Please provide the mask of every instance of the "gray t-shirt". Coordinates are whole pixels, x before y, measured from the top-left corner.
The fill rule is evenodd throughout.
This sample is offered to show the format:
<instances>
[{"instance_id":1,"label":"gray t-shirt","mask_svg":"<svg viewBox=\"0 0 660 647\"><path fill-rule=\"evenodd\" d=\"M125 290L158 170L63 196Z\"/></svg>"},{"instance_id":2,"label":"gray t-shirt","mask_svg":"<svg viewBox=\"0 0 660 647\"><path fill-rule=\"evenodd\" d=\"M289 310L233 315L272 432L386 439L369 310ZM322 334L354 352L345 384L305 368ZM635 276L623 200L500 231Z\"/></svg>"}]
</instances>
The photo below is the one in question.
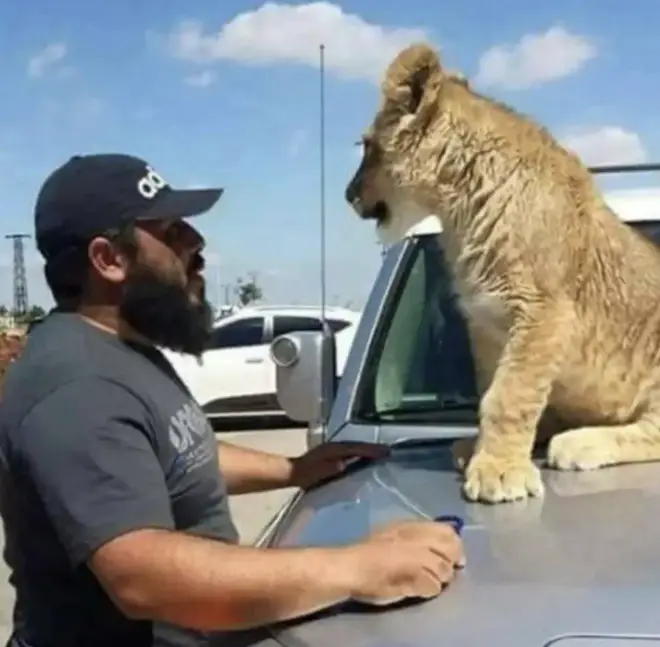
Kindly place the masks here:
<instances>
[{"instance_id":1,"label":"gray t-shirt","mask_svg":"<svg viewBox=\"0 0 660 647\"><path fill-rule=\"evenodd\" d=\"M129 344L89 324L75 314L54 312L31 331L24 354L7 373L0 406L0 500L6 540L5 559L12 572L11 581L16 590L13 644L22 647L75 647L200 646L210 644L209 635L148 621L126 619L107 596L85 563L101 545L124 533L143 528L175 529L227 542L239 541L228 507L226 487L219 470L216 438L207 420L163 354L151 347Z\"/></svg>"}]
</instances>

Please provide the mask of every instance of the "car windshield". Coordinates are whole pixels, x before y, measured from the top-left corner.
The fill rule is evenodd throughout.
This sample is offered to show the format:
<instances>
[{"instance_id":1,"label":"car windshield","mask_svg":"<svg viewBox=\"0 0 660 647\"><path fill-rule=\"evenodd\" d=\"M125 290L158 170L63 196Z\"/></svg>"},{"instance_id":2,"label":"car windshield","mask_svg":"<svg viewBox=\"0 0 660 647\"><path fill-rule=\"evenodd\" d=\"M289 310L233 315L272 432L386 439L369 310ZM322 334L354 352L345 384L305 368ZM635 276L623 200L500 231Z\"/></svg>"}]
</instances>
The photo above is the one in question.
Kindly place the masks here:
<instances>
[{"instance_id":1,"label":"car windshield","mask_svg":"<svg viewBox=\"0 0 660 647\"><path fill-rule=\"evenodd\" d=\"M366 364L367 368L358 388L354 418L356 422L377 422L381 424L412 423L426 424L445 423L474 425L477 420L478 400L472 356L465 321L459 309L448 267L437 236L421 236L410 243L403 259L403 264L382 315Z\"/></svg>"}]
</instances>

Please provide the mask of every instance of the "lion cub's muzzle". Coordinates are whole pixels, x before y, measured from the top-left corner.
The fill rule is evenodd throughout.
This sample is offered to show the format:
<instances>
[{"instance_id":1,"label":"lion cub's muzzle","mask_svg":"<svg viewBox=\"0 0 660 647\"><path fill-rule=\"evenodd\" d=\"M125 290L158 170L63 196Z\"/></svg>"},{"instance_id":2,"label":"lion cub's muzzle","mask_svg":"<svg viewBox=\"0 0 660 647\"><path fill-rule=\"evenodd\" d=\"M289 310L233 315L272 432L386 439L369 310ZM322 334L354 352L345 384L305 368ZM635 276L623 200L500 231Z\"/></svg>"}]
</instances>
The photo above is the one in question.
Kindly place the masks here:
<instances>
[{"instance_id":1,"label":"lion cub's muzzle","mask_svg":"<svg viewBox=\"0 0 660 647\"><path fill-rule=\"evenodd\" d=\"M375 220L377 225L381 226L387 222L389 218L389 209L387 204L382 200L375 203L371 208L362 210L362 219L368 219Z\"/></svg>"},{"instance_id":2,"label":"lion cub's muzzle","mask_svg":"<svg viewBox=\"0 0 660 647\"><path fill-rule=\"evenodd\" d=\"M357 183L353 182L347 188L345 194L345 198L355 211L362 219L369 220L376 220L378 225L382 225L389 218L389 210L387 205L384 201L380 200L372 205L366 204L360 195L357 189Z\"/></svg>"}]
</instances>

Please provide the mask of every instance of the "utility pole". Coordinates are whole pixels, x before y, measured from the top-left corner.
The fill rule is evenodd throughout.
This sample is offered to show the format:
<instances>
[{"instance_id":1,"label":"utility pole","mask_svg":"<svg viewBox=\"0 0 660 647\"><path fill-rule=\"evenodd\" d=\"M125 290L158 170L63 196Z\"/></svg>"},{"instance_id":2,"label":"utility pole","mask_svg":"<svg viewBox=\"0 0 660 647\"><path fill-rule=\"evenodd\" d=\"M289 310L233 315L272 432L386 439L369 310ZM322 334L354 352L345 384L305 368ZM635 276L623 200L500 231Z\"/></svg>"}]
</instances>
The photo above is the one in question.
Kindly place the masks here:
<instances>
[{"instance_id":1,"label":"utility pole","mask_svg":"<svg viewBox=\"0 0 660 647\"><path fill-rule=\"evenodd\" d=\"M20 317L27 314L28 308L27 281L24 254L24 250L23 239L32 237L28 234L20 233L6 235L5 238L13 240L13 275L14 317Z\"/></svg>"},{"instance_id":2,"label":"utility pole","mask_svg":"<svg viewBox=\"0 0 660 647\"><path fill-rule=\"evenodd\" d=\"M223 287L224 291L224 305L231 305L231 297L232 285L227 283L224 283L222 287Z\"/></svg>"}]
</instances>

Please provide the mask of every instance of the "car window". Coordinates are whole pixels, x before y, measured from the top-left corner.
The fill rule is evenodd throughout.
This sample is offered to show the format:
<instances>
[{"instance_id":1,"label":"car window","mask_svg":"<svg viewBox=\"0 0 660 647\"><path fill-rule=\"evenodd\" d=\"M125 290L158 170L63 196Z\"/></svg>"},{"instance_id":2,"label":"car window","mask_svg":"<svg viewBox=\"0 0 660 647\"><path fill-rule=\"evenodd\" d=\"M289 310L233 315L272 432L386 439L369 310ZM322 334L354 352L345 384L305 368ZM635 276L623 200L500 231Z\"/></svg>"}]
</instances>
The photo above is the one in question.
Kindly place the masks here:
<instances>
[{"instance_id":1,"label":"car window","mask_svg":"<svg viewBox=\"0 0 660 647\"><path fill-rule=\"evenodd\" d=\"M275 315L273 321L273 338L285 334L298 331L321 331L321 322L320 318L306 316L292 315Z\"/></svg>"},{"instance_id":2,"label":"car window","mask_svg":"<svg viewBox=\"0 0 660 647\"><path fill-rule=\"evenodd\" d=\"M224 348L247 347L266 343L264 342L264 317L252 317L243 319L224 325L216 327L211 335L207 346L207 350L212 350Z\"/></svg>"},{"instance_id":3,"label":"car window","mask_svg":"<svg viewBox=\"0 0 660 647\"><path fill-rule=\"evenodd\" d=\"M366 375L359 386L356 411L358 418L387 422L408 421L432 421L475 422L479 399L477 393L471 349L465 321L458 307L444 255L435 237L420 237L406 261L406 266L383 317L384 324L378 332L368 360Z\"/></svg>"},{"instance_id":4,"label":"car window","mask_svg":"<svg viewBox=\"0 0 660 647\"><path fill-rule=\"evenodd\" d=\"M275 315L273 323L273 338L296 331L322 331L320 317L314 317L295 315L289 315L285 316L279 315ZM351 324L345 320L325 318L330 328L336 334Z\"/></svg>"},{"instance_id":5,"label":"car window","mask_svg":"<svg viewBox=\"0 0 660 647\"><path fill-rule=\"evenodd\" d=\"M327 319L328 324L331 329L335 334L343 330L349 326L351 323L345 320L331 319Z\"/></svg>"},{"instance_id":6,"label":"car window","mask_svg":"<svg viewBox=\"0 0 660 647\"><path fill-rule=\"evenodd\" d=\"M636 222L628 222L629 225L650 239L656 244L660 244L660 221L638 221Z\"/></svg>"}]
</instances>

